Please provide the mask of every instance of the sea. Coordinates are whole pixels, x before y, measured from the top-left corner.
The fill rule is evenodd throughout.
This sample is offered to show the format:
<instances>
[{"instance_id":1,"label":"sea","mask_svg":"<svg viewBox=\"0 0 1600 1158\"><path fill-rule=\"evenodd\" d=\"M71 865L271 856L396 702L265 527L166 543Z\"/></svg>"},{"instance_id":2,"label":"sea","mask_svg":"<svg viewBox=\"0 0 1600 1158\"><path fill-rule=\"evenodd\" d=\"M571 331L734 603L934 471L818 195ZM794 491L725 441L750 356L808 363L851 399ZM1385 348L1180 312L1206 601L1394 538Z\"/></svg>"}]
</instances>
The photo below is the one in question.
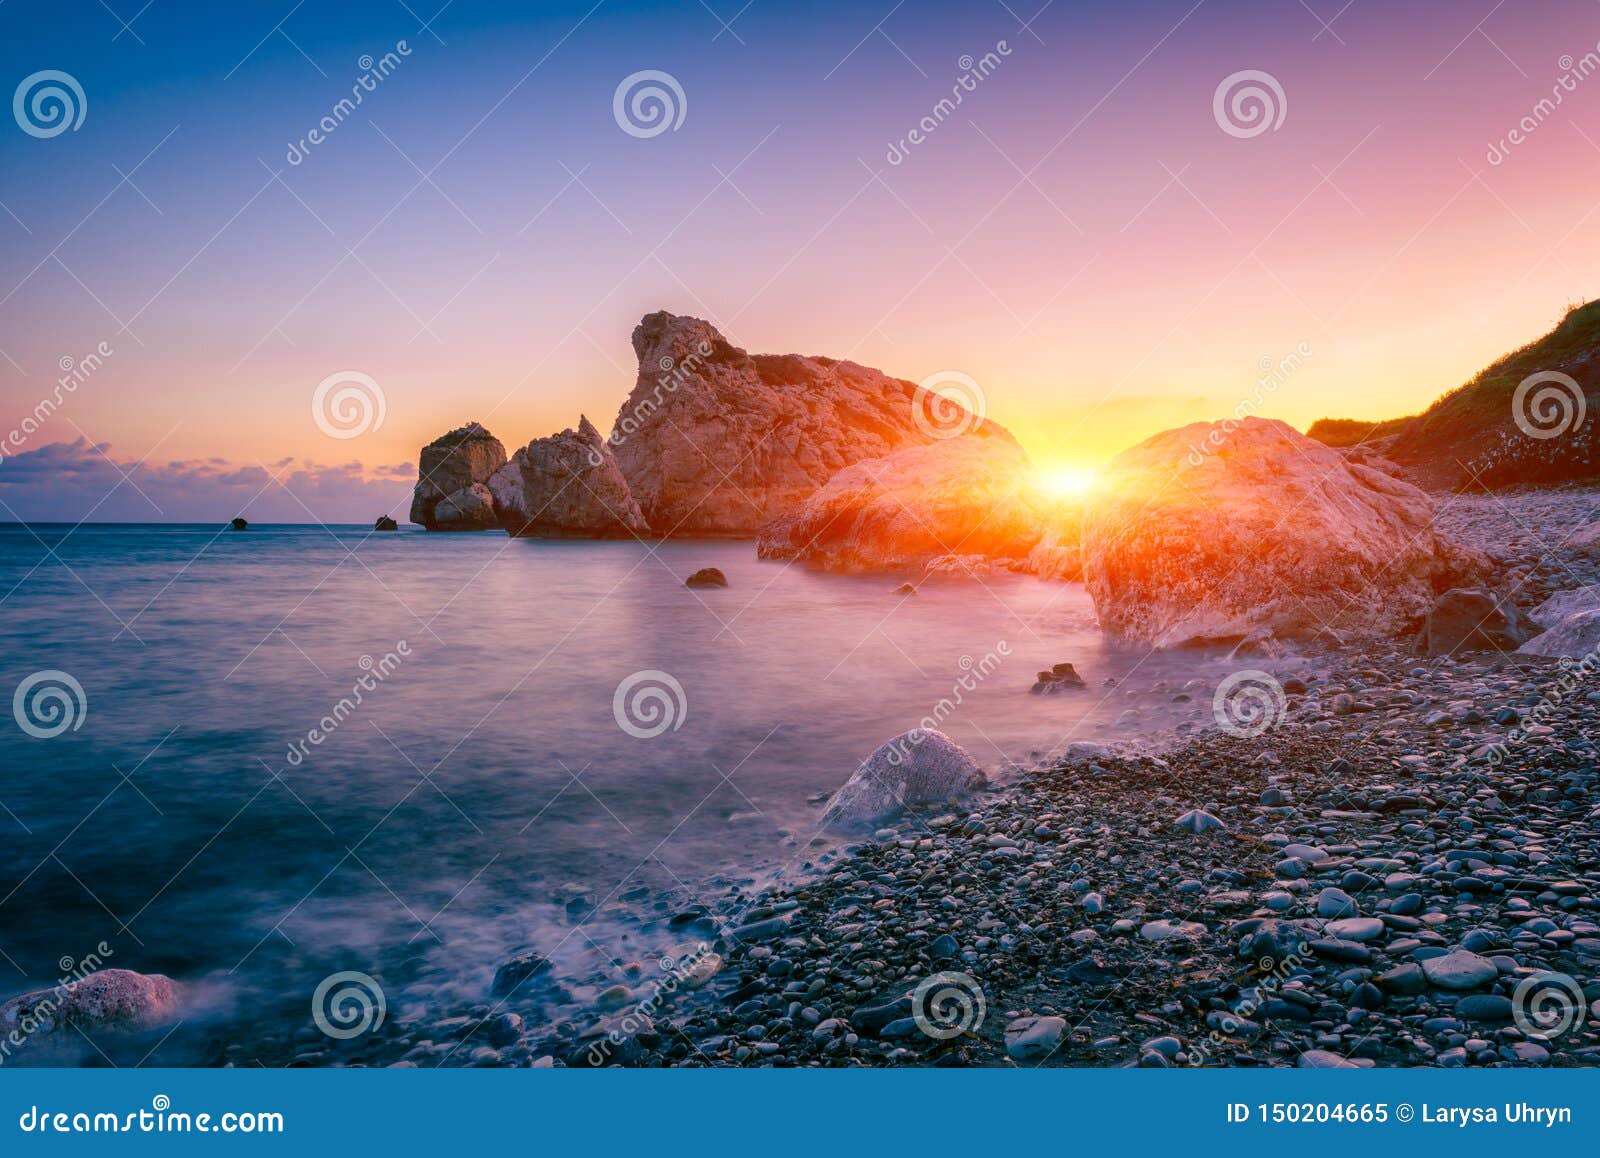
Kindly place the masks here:
<instances>
[{"instance_id":1,"label":"sea","mask_svg":"<svg viewBox=\"0 0 1600 1158\"><path fill-rule=\"evenodd\" d=\"M425 1018L485 996L498 963L532 948L575 977L654 952L650 918L816 870L838 847L817 825L829 797L876 747L910 728L937 727L965 747L999 785L1084 740L1138 749L1208 722L1221 656L1122 648L1102 637L1083 586L1009 575L928 580L903 593L904 575L843 576L757 558L752 542L576 542L342 526L0 525L0 694L12 709L0 731L0 1000L100 965L169 974L203 997L144 1064L214 1063L221 1041L250 1061L253 1040L291 1041L310 1030L317 984L337 972L380 979L391 1017ZM1038 670L1070 661L1087 686L1057 695L1029 694ZM687 588L686 576L710 566L726 574L726 588Z\"/></svg>"}]
</instances>

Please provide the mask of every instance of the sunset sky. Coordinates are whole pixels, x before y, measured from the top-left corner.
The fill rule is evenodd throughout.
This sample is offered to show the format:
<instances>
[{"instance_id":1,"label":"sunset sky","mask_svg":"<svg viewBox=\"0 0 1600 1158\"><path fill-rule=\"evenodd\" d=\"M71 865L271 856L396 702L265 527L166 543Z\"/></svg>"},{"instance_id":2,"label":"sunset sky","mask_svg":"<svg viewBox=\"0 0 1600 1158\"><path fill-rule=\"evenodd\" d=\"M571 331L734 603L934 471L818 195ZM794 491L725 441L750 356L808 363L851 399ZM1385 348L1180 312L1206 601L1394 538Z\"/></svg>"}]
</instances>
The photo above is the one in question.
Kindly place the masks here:
<instances>
[{"instance_id":1,"label":"sunset sky","mask_svg":"<svg viewBox=\"0 0 1600 1158\"><path fill-rule=\"evenodd\" d=\"M0 122L0 438L55 390L62 360L113 351L35 432L0 449L0 519L79 519L114 487L95 519L227 518L277 471L295 495L268 488L251 517L364 521L404 498L420 444L472 418L514 447L590 416L608 429L636 373L628 336L641 315L659 307L712 319L737 346L847 357L912 380L955 369L980 383L989 409L1046 468L1094 465L1155 430L1231 413L1267 362L1310 350L1260 409L1303 428L1320 416L1384 417L1415 411L1600 291L1600 73L1559 85L1600 42L1600 6L1590 0L1352 0L898 3L489 3L482 0L311 0L199 4L90 0L12 0L0 7L0 56L7 93L41 69L70 73L87 100L81 127L44 138ZM344 369L371 375L386 399L382 426L353 439L331 439L311 418L317 383ZM612 112L618 83L642 69L670 73L685 94L682 125L648 138L625 133ZM1282 123L1255 136L1226 133L1213 112L1218 84L1243 69L1270 73L1285 94ZM386 51L408 50L357 110L294 164L287 155ZM887 156L959 81L965 60L994 52L1000 62L921 143ZM1527 117L1537 126L1492 163L1488 153Z\"/></svg>"}]
</instances>

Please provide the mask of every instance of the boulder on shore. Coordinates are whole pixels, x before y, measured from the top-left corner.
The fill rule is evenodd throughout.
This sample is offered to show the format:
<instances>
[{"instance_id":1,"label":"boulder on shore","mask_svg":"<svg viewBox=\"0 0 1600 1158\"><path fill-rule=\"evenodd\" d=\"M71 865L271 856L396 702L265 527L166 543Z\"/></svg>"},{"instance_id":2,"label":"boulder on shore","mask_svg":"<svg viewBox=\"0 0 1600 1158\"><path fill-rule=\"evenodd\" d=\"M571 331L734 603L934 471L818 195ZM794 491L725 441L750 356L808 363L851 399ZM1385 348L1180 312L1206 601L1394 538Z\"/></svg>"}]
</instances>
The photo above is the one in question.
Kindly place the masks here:
<instances>
[{"instance_id":1,"label":"boulder on shore","mask_svg":"<svg viewBox=\"0 0 1600 1158\"><path fill-rule=\"evenodd\" d=\"M900 815L907 806L963 801L986 782L978 763L946 734L933 729L913 729L881 745L860 765L832 799L822 819L822 827L835 831L880 823Z\"/></svg>"},{"instance_id":2,"label":"boulder on shore","mask_svg":"<svg viewBox=\"0 0 1600 1158\"><path fill-rule=\"evenodd\" d=\"M520 450L488 480L498 522L512 536L559 538L630 538L651 533L606 443L586 416L581 416L578 428L535 440Z\"/></svg>"},{"instance_id":3,"label":"boulder on shore","mask_svg":"<svg viewBox=\"0 0 1600 1158\"><path fill-rule=\"evenodd\" d=\"M490 497L487 489L478 490L507 460L503 445L479 423L471 422L444 435L422 448L419 458L419 475L414 491L409 520L430 530L475 530L492 528L495 524L492 499L486 509L483 502Z\"/></svg>"},{"instance_id":4,"label":"boulder on shore","mask_svg":"<svg viewBox=\"0 0 1600 1158\"><path fill-rule=\"evenodd\" d=\"M1594 657L1600 652L1600 609L1577 612L1549 630L1538 635L1517 649L1520 654L1577 660Z\"/></svg>"},{"instance_id":5,"label":"boulder on shore","mask_svg":"<svg viewBox=\"0 0 1600 1158\"><path fill-rule=\"evenodd\" d=\"M941 557L974 555L1021 564L1044 535L1048 512L1038 493L1033 471L1025 453L1007 437L966 435L912 447L845 468L802 503L763 528L757 543L757 557L799 560L838 570L857 571L919 569Z\"/></svg>"},{"instance_id":6,"label":"boulder on shore","mask_svg":"<svg viewBox=\"0 0 1600 1158\"><path fill-rule=\"evenodd\" d=\"M1515 604L1482 590L1458 588L1442 594L1427 615L1424 626L1424 647L1428 655L1446 655L1461 651L1495 650L1509 653L1538 634L1538 627Z\"/></svg>"},{"instance_id":7,"label":"boulder on shore","mask_svg":"<svg viewBox=\"0 0 1600 1158\"><path fill-rule=\"evenodd\" d=\"M0 1039L15 1034L32 1044L44 1047L81 1044L82 1039L73 1029L90 1033L119 1031L134 1032L156 1029L177 1017L181 991L177 982L161 974L143 974L126 969L103 968L66 984L22 994L0 1005Z\"/></svg>"},{"instance_id":8,"label":"boulder on shore","mask_svg":"<svg viewBox=\"0 0 1600 1158\"><path fill-rule=\"evenodd\" d=\"M660 311L645 316L631 336L639 367L636 383L619 413L608 443L646 519L657 535L753 537L765 523L793 509L845 467L910 446L934 442L954 430L1012 442L1007 432L947 398L853 362L793 354L753 355L729 343L710 322Z\"/></svg>"},{"instance_id":9,"label":"boulder on shore","mask_svg":"<svg viewBox=\"0 0 1600 1158\"><path fill-rule=\"evenodd\" d=\"M1556 626L1572 615L1579 612L1600 609L1600 583L1587 586L1555 592L1530 613L1530 618L1539 626L1547 630Z\"/></svg>"},{"instance_id":10,"label":"boulder on shore","mask_svg":"<svg viewBox=\"0 0 1600 1158\"><path fill-rule=\"evenodd\" d=\"M1418 627L1438 594L1484 565L1480 558L1452 544L1433 529L1431 498L1417 487L1360 464L1274 420L1250 417L1234 423L1198 423L1159 434L1117 456L1084 517L1084 577L1105 630L1160 647L1232 642L1269 633L1281 638L1310 638L1327 632L1341 638L1395 635Z\"/></svg>"}]
</instances>

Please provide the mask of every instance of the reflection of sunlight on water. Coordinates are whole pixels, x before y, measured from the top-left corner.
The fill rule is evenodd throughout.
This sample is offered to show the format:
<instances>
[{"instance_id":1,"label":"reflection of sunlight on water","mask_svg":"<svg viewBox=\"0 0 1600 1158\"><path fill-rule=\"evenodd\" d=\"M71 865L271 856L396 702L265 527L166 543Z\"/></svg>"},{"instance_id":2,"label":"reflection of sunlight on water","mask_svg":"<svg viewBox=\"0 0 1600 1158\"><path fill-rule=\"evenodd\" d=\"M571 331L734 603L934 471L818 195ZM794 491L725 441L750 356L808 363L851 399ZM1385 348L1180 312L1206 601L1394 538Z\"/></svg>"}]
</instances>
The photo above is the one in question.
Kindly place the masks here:
<instances>
[{"instance_id":1,"label":"reflection of sunlight on water","mask_svg":"<svg viewBox=\"0 0 1600 1158\"><path fill-rule=\"evenodd\" d=\"M901 577L837 577L755 558L751 544L548 543L497 536L345 535L364 568L323 530L262 528L206 546L210 529L84 527L63 547L68 564L126 617L187 571L138 619L143 647L34 582L13 594L0 636L11 682L40 667L71 668L88 691L89 725L51 743L49 763L13 744L1 752L9 804L34 830L0 850L5 876L16 883L108 793L62 854L115 912L139 915L118 963L191 977L230 971L236 984L297 996L303 977L384 962L403 1002L481 999L495 964L517 948L568 938L574 971L591 955L644 956L667 935L663 919L703 889L719 895L807 865L821 803L877 745L931 717L993 773L1034 761L1074 740L1142 741L1209 717L1209 692L1175 703L1186 680L1217 670L1214 657L1121 651L1102 642L1083 588L1012 577L987 581L927 580L910 597L893 593ZM50 919L7 923L7 949L43 974L66 945L102 938L106 914L63 874L44 869L28 879L11 902ZM682 720L650 739L619 728L612 699L620 682L641 671L667 672L682 688ZM287 748L350 692L363 656L382 656L404 638L411 653L298 767L286 766ZM10 590L37 561L24 532L1 532L0 583ZM1067 695L1029 696L1036 670L1071 661L1090 686ZM688 572L713 564L728 574L729 588L695 592L681 586ZM580 937L565 906L576 895L597 907ZM120 786L111 764L134 769L138 792Z\"/></svg>"}]
</instances>

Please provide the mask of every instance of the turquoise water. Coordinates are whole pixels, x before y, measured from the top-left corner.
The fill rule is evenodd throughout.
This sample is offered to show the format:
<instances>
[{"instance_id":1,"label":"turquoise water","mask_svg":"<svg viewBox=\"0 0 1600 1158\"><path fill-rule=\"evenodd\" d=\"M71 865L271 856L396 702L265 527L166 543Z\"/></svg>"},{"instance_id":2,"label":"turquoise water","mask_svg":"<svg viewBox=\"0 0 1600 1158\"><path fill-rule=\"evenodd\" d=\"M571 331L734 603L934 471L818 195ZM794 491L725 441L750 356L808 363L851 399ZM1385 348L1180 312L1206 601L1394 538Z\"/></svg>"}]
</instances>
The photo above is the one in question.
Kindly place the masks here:
<instances>
[{"instance_id":1,"label":"turquoise water","mask_svg":"<svg viewBox=\"0 0 1600 1158\"><path fill-rule=\"evenodd\" d=\"M1201 662L1118 652L1101 642L1083 589L1020 578L926 584L914 597L894 594L898 578L835 577L756 558L751 543L572 543L342 527L54 526L0 527L0 688L6 700L37 671L64 671L83 687L78 727L39 739L5 716L0 738L0 998L50 982L105 942L112 964L191 980L212 997L208 1012L168 1041L156 1059L180 1063L204 1052L195 1030L228 1040L249 1024L305 1023L311 989L333 969L384 973L393 1004L412 1014L483 996L494 966L517 948L629 955L645 935L627 913L805 867L821 802L876 745L932 714L990 770L1031 761L1066 739L1138 738L1177 719L1166 690ZM1072 660L1092 689L1067 696L1028 696L1035 669ZM645 676L642 701L615 707L618 686L639 672L668 673L682 690ZM725 571L728 589L687 590L682 578L704 565ZM975 685L951 713L938 708L964 676Z\"/></svg>"}]
</instances>

